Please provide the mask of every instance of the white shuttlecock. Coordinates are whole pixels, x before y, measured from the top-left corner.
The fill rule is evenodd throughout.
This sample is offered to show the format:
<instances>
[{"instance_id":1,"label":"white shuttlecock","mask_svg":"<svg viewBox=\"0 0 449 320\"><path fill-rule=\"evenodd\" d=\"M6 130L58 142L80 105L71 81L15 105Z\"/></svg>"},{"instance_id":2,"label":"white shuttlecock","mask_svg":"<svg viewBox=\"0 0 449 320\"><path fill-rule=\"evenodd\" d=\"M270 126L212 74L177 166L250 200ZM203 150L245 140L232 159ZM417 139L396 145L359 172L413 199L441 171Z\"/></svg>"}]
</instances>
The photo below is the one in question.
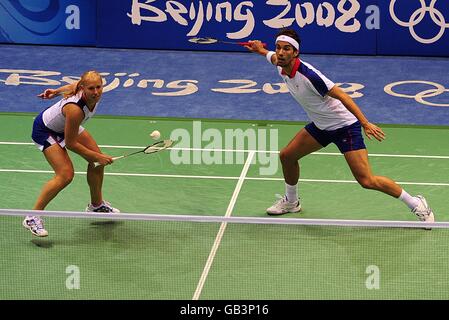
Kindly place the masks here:
<instances>
[{"instance_id":1,"label":"white shuttlecock","mask_svg":"<svg viewBox=\"0 0 449 320\"><path fill-rule=\"evenodd\" d=\"M158 130L154 130L156 131L153 131L150 135L151 138L155 140L159 139L161 135L161 134Z\"/></svg>"}]
</instances>

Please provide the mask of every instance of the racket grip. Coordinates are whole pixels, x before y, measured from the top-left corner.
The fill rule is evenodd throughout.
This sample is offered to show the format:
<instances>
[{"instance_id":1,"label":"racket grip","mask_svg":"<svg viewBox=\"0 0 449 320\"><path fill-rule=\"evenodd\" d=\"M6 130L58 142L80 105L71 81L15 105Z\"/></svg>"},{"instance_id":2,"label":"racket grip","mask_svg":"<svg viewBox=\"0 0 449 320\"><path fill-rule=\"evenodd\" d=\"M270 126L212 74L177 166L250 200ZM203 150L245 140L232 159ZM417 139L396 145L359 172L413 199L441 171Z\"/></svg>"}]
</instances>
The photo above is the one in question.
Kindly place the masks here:
<instances>
[{"instance_id":1,"label":"racket grip","mask_svg":"<svg viewBox=\"0 0 449 320\"><path fill-rule=\"evenodd\" d=\"M111 158L113 159L113 161L123 158L125 156L117 156L119 157L115 157ZM99 162L95 162L93 163L95 168L101 165Z\"/></svg>"},{"instance_id":2,"label":"racket grip","mask_svg":"<svg viewBox=\"0 0 449 320\"><path fill-rule=\"evenodd\" d=\"M239 45L244 46L249 45L249 42L238 42ZM263 47L266 48L267 48L267 44L266 43L262 43Z\"/></svg>"}]
</instances>

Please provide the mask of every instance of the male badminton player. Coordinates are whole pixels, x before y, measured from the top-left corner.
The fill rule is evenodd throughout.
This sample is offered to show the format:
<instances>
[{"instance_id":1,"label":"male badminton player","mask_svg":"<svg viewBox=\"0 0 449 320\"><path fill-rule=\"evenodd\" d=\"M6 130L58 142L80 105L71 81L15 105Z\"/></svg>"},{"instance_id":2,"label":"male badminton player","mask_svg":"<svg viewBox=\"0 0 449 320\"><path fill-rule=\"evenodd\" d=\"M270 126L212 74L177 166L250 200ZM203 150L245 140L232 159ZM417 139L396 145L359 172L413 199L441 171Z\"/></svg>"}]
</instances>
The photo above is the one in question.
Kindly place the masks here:
<instances>
[{"instance_id":1,"label":"male badminton player","mask_svg":"<svg viewBox=\"0 0 449 320\"><path fill-rule=\"evenodd\" d=\"M83 128L82 124L92 117L96 111L100 99L102 95L103 86L101 76L95 71L89 71L84 73L78 82L55 89L48 89L38 96L48 100L62 93L64 98L41 112L34 120L32 138L35 143L55 172L55 176L44 185L32 210L44 210L48 203L63 189L71 182L74 176L74 168L68 153L67 148L81 156L88 161L87 174L87 180L90 190L91 201L85 210L89 212L121 212L117 209L112 207L108 202L103 200L102 193L102 188L104 172L104 165L110 164L113 160L111 156L102 153L93 137ZM49 234L44 227L42 219L38 216L30 215L24 219L23 224L33 235L44 237ZM93 162L99 162L102 166L94 167Z\"/></svg>"},{"instance_id":2,"label":"male badminton player","mask_svg":"<svg viewBox=\"0 0 449 320\"><path fill-rule=\"evenodd\" d=\"M269 215L280 215L291 212L298 212L302 209L297 189L300 169L299 164L299 159L326 146L333 142L344 156L355 178L363 188L376 190L402 200L421 221L434 222L434 215L425 198L421 195L411 196L395 182L387 177L374 175L371 170L367 151L361 131L362 127L365 134L369 139L373 137L381 142L385 137L384 132L377 126L369 122L355 102L343 91L314 67L299 58L300 39L294 29L283 29L276 36L276 52L269 51L263 47L260 41L250 41L246 48L251 51L265 56L270 63L276 65L280 75L286 84L291 94L304 109L312 122L299 131L286 147L281 150L280 155L285 183L285 195L266 210Z\"/></svg>"}]
</instances>

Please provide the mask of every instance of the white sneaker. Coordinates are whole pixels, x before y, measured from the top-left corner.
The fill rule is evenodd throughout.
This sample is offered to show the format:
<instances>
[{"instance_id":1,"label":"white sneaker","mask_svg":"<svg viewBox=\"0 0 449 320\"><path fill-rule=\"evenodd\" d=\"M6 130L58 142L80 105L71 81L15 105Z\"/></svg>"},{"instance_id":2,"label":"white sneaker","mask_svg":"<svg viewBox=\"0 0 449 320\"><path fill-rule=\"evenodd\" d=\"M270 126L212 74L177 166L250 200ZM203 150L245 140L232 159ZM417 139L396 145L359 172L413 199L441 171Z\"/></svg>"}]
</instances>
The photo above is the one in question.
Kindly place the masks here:
<instances>
[{"instance_id":1,"label":"white sneaker","mask_svg":"<svg viewBox=\"0 0 449 320\"><path fill-rule=\"evenodd\" d=\"M103 200L102 204L96 207L94 207L91 203L86 207L85 211L88 212L107 213L120 213L120 210L113 207L111 205L109 202Z\"/></svg>"},{"instance_id":2,"label":"white sneaker","mask_svg":"<svg viewBox=\"0 0 449 320\"><path fill-rule=\"evenodd\" d=\"M418 218L421 221L425 222L429 222L431 223L435 221L434 216L434 215L426 200L423 196L419 195L415 196L420 200L420 202L417 207L415 207L412 211Z\"/></svg>"},{"instance_id":3,"label":"white sneaker","mask_svg":"<svg viewBox=\"0 0 449 320\"><path fill-rule=\"evenodd\" d=\"M282 215L282 214L298 212L301 210L301 205L299 199L296 202L292 203L288 201L286 196L279 196L280 198L279 200L275 202L272 206L267 209L267 214L270 215Z\"/></svg>"},{"instance_id":4,"label":"white sneaker","mask_svg":"<svg viewBox=\"0 0 449 320\"><path fill-rule=\"evenodd\" d=\"M27 216L23 221L22 225L27 229L34 235L40 237L44 237L48 236L48 232L45 229L43 225L43 221L40 217L34 216Z\"/></svg>"}]
</instances>

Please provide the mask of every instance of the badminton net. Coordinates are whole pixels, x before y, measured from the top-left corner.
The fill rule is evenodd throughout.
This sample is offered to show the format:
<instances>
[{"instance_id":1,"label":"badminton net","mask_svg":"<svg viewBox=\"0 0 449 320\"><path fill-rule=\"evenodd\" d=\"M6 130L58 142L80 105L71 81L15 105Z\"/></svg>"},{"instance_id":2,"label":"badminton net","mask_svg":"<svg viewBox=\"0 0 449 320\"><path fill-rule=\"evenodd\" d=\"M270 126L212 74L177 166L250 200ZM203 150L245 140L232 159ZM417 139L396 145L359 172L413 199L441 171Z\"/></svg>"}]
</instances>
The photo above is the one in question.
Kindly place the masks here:
<instances>
[{"instance_id":1,"label":"badminton net","mask_svg":"<svg viewBox=\"0 0 449 320\"><path fill-rule=\"evenodd\" d=\"M22 219L29 211L0 208L0 235L2 242L2 258L0 262L0 299L112 299L191 300L254 299L258 300L315 299L449 299L449 277L447 272L449 229L449 223L439 222L431 224L432 230L424 230L421 222L329 220L263 217L259 218L125 213L119 214L46 211L36 211L44 220L50 236L43 238L35 237L21 226Z\"/></svg>"}]
</instances>

